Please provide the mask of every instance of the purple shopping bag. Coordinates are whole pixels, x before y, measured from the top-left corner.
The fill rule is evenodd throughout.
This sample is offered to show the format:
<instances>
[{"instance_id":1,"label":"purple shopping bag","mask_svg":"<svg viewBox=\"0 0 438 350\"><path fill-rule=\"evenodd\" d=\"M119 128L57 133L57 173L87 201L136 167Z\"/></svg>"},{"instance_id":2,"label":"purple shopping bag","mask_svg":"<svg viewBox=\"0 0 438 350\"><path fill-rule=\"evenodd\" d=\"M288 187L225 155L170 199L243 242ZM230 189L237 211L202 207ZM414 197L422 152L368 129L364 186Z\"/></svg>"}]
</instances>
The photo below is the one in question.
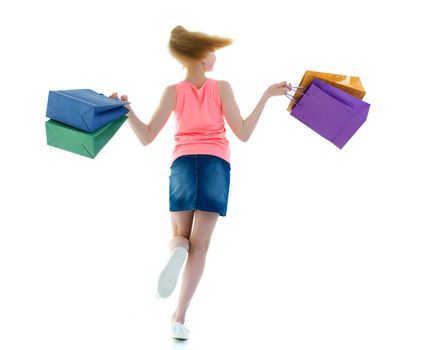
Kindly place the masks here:
<instances>
[{"instance_id":1,"label":"purple shopping bag","mask_svg":"<svg viewBox=\"0 0 438 350\"><path fill-rule=\"evenodd\" d=\"M307 126L334 144L341 149L357 131L366 120L370 106L371 105L333 86L315 78L299 101L292 110L290 114Z\"/></svg>"}]
</instances>

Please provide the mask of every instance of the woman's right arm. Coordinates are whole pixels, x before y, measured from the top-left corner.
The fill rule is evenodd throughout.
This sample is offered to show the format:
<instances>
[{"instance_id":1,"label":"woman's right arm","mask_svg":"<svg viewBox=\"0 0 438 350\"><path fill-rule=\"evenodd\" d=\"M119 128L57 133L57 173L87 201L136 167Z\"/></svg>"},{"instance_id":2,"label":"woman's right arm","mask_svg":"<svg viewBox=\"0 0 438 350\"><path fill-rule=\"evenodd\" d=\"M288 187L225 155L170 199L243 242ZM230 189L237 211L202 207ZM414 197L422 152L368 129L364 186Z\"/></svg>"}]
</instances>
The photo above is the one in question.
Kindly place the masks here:
<instances>
[{"instance_id":1,"label":"woman's right arm","mask_svg":"<svg viewBox=\"0 0 438 350\"><path fill-rule=\"evenodd\" d=\"M251 114L246 119L242 119L239 108L235 100L231 85L226 81L221 81L221 88L220 92L223 111L228 124L237 137L244 142L248 141L255 128L267 101L270 97L278 95L284 95L286 91L290 90L286 81L269 86L263 94L258 103Z\"/></svg>"}]
</instances>

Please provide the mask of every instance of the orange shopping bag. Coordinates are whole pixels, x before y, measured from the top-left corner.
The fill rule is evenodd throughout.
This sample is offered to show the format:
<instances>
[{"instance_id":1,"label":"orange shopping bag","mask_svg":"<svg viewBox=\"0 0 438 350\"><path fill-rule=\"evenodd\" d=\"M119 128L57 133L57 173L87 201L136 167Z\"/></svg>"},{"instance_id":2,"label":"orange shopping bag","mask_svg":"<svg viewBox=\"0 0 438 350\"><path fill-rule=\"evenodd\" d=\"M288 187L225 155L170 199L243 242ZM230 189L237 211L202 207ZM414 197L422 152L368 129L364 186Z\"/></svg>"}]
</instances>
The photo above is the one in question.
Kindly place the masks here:
<instances>
[{"instance_id":1,"label":"orange shopping bag","mask_svg":"<svg viewBox=\"0 0 438 350\"><path fill-rule=\"evenodd\" d=\"M359 77L320 72L312 71L306 71L299 85L299 87L296 91L288 106L287 110L291 112L295 105L303 95L309 85L310 85L314 78L317 78L348 93L362 100L365 95L365 90L361 82Z\"/></svg>"}]
</instances>

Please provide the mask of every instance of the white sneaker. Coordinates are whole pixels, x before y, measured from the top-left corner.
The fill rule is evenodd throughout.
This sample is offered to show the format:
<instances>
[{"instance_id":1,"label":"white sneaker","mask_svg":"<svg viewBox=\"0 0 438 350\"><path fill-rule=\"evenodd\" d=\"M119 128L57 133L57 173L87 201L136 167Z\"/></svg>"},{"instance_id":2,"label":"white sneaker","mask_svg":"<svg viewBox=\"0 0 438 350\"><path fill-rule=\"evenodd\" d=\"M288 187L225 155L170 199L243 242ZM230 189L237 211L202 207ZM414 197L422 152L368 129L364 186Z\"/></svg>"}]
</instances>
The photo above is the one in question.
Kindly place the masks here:
<instances>
[{"instance_id":1,"label":"white sneaker","mask_svg":"<svg viewBox=\"0 0 438 350\"><path fill-rule=\"evenodd\" d=\"M185 260L188 254L188 250L183 247L177 247L172 253L167 264L166 265L159 276L157 288L157 296L160 298L166 298L170 296L174 290L178 280L179 275Z\"/></svg>"},{"instance_id":2,"label":"white sneaker","mask_svg":"<svg viewBox=\"0 0 438 350\"><path fill-rule=\"evenodd\" d=\"M189 334L190 330L187 329L182 323L178 322L175 322L171 324L171 337L175 339L182 339L186 340L189 339Z\"/></svg>"}]
</instances>

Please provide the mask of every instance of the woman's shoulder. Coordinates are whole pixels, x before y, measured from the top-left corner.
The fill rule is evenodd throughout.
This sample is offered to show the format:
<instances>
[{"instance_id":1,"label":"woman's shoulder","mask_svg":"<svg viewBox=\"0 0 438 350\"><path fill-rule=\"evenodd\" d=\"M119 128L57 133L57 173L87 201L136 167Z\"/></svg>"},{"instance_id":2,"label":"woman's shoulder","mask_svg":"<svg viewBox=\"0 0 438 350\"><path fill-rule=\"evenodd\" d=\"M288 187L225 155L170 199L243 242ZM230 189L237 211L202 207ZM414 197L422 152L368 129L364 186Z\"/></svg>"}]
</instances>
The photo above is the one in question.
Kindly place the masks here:
<instances>
[{"instance_id":1,"label":"woman's shoulder","mask_svg":"<svg viewBox=\"0 0 438 350\"><path fill-rule=\"evenodd\" d=\"M218 86L223 89L231 88L231 86L229 82L225 80L217 80L218 82Z\"/></svg>"},{"instance_id":2,"label":"woman's shoulder","mask_svg":"<svg viewBox=\"0 0 438 350\"><path fill-rule=\"evenodd\" d=\"M231 86L229 82L225 80L211 79L210 77L209 81L217 81L217 84L219 92L225 91L231 89ZM176 91L179 86L183 85L187 85L185 80L180 81L180 82L173 84L167 86L167 89L171 90Z\"/></svg>"},{"instance_id":3,"label":"woman's shoulder","mask_svg":"<svg viewBox=\"0 0 438 350\"><path fill-rule=\"evenodd\" d=\"M231 90L231 86L229 82L225 80L217 80L218 82L218 92L221 99L224 94L224 92Z\"/></svg>"},{"instance_id":4,"label":"woman's shoulder","mask_svg":"<svg viewBox=\"0 0 438 350\"><path fill-rule=\"evenodd\" d=\"M166 95L167 94L172 94L176 92L177 86L179 84L169 84L171 85L167 85L164 90L165 90Z\"/></svg>"},{"instance_id":5,"label":"woman's shoulder","mask_svg":"<svg viewBox=\"0 0 438 350\"><path fill-rule=\"evenodd\" d=\"M164 90L163 94L161 98L161 102L167 104L174 106L175 106L177 98L176 85L174 84L170 85L167 85Z\"/></svg>"},{"instance_id":6,"label":"woman's shoulder","mask_svg":"<svg viewBox=\"0 0 438 350\"><path fill-rule=\"evenodd\" d=\"M176 84L171 84L166 86L165 91L165 92L167 95L176 96L178 83Z\"/></svg>"}]
</instances>

